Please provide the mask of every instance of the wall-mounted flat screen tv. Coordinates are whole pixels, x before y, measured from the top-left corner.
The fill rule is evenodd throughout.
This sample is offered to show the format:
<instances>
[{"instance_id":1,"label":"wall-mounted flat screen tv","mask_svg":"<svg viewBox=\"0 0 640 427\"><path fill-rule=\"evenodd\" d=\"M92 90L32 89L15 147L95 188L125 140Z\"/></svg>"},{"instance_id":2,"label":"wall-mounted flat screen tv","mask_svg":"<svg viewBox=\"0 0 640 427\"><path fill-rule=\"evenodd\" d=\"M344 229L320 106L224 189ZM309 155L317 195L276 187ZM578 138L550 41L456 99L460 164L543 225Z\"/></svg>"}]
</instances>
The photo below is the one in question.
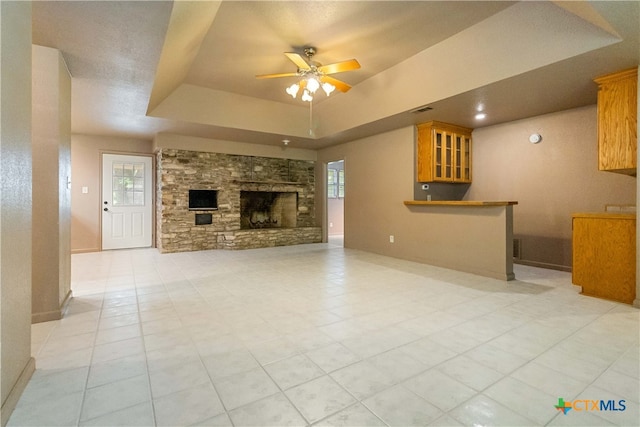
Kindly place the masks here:
<instances>
[{"instance_id":1,"label":"wall-mounted flat screen tv","mask_svg":"<svg viewBox=\"0 0 640 427\"><path fill-rule=\"evenodd\" d=\"M217 210L217 190L189 190L189 210Z\"/></svg>"}]
</instances>

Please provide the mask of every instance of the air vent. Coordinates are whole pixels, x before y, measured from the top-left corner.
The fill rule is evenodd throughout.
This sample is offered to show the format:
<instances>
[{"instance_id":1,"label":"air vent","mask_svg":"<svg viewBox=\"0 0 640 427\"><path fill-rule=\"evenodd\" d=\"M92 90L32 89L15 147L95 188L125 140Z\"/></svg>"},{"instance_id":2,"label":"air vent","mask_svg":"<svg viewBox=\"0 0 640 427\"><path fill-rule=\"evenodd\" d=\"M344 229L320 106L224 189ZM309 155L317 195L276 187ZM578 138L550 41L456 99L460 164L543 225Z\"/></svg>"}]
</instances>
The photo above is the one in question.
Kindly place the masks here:
<instances>
[{"instance_id":1,"label":"air vent","mask_svg":"<svg viewBox=\"0 0 640 427\"><path fill-rule=\"evenodd\" d=\"M521 239L513 239L513 259L518 260L522 259L521 258Z\"/></svg>"},{"instance_id":2,"label":"air vent","mask_svg":"<svg viewBox=\"0 0 640 427\"><path fill-rule=\"evenodd\" d=\"M420 113L428 111L433 110L433 108L429 106L423 106L421 107L420 107L411 111L413 113Z\"/></svg>"}]
</instances>

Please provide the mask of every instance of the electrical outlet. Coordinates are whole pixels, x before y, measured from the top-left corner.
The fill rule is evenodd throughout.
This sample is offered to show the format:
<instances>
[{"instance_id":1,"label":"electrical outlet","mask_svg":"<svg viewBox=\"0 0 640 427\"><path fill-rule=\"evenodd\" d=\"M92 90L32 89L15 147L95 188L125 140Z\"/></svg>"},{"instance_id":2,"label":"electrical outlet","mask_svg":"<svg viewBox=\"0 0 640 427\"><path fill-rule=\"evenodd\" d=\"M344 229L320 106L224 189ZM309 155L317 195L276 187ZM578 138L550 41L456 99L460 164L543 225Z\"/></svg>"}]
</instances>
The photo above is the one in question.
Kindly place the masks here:
<instances>
[{"instance_id":1,"label":"electrical outlet","mask_svg":"<svg viewBox=\"0 0 640 427\"><path fill-rule=\"evenodd\" d=\"M389 241L390 243L394 243L394 235L390 235L389 237Z\"/></svg>"},{"instance_id":2,"label":"electrical outlet","mask_svg":"<svg viewBox=\"0 0 640 427\"><path fill-rule=\"evenodd\" d=\"M329 224L329 227L333 227L333 223L331 221Z\"/></svg>"}]
</instances>

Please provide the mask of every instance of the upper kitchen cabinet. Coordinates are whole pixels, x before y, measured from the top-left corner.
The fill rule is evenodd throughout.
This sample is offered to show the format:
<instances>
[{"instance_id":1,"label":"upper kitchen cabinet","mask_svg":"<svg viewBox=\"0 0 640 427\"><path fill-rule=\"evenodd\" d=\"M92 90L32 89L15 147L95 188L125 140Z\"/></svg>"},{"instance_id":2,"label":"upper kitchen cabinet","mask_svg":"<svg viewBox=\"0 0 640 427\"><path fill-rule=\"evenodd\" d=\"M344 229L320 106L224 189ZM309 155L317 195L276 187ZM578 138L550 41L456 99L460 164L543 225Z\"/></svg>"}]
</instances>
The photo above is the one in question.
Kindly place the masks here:
<instances>
[{"instance_id":1,"label":"upper kitchen cabinet","mask_svg":"<svg viewBox=\"0 0 640 427\"><path fill-rule=\"evenodd\" d=\"M599 85L598 98L598 128L599 170L608 171L636 176L637 160L637 68L622 71L597 78L595 82Z\"/></svg>"},{"instance_id":2,"label":"upper kitchen cabinet","mask_svg":"<svg viewBox=\"0 0 640 427\"><path fill-rule=\"evenodd\" d=\"M440 122L433 121L417 125L417 182L438 182L471 183L471 159L472 129Z\"/></svg>"}]
</instances>

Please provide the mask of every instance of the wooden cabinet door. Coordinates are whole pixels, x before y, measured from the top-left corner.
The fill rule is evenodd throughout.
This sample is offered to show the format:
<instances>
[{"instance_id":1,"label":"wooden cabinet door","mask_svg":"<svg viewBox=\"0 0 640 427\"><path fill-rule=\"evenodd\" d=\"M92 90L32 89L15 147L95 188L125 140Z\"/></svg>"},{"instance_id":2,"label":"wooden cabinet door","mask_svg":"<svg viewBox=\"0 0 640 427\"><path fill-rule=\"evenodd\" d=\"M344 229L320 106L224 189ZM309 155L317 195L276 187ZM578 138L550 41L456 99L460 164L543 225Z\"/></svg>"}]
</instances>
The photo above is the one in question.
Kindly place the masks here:
<instances>
[{"instance_id":1,"label":"wooden cabinet door","mask_svg":"<svg viewBox=\"0 0 640 427\"><path fill-rule=\"evenodd\" d=\"M434 161L433 168L434 171L433 176L433 181L443 181L448 182L453 181L453 160L454 152L453 147L454 135L449 132L434 128L432 132L433 146L434 151L433 156Z\"/></svg>"},{"instance_id":2,"label":"wooden cabinet door","mask_svg":"<svg viewBox=\"0 0 640 427\"><path fill-rule=\"evenodd\" d=\"M460 182L467 183L471 182L471 136L464 134L455 134L454 138L455 142L454 162L455 166L454 171L454 182Z\"/></svg>"},{"instance_id":3,"label":"wooden cabinet door","mask_svg":"<svg viewBox=\"0 0 640 427\"><path fill-rule=\"evenodd\" d=\"M427 124L421 124L417 126L417 150L416 154L417 172L417 182L432 182L434 174L434 166L435 162L434 158L435 153L431 126Z\"/></svg>"},{"instance_id":4,"label":"wooden cabinet door","mask_svg":"<svg viewBox=\"0 0 640 427\"><path fill-rule=\"evenodd\" d=\"M636 256L635 236L636 232L636 220L635 215L597 214L578 214L573 217L572 258L572 282L582 287L583 294L631 304L635 300L636 280L635 262Z\"/></svg>"},{"instance_id":5,"label":"wooden cabinet door","mask_svg":"<svg viewBox=\"0 0 640 427\"><path fill-rule=\"evenodd\" d=\"M598 148L599 170L622 173L636 176L637 165L637 69L632 69L601 77L595 80L599 84L598 99Z\"/></svg>"}]
</instances>

